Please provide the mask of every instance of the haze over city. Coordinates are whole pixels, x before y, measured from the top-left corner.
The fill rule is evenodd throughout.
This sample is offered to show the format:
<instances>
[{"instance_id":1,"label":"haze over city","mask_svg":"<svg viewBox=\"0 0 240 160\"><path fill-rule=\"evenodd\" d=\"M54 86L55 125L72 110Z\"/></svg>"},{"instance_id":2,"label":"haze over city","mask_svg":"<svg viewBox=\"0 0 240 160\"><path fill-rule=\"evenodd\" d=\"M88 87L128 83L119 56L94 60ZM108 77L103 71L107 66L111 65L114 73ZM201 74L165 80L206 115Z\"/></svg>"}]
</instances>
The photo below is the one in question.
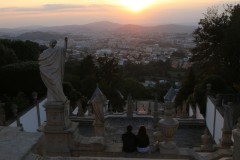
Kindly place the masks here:
<instances>
[{"instance_id":1,"label":"haze over city","mask_svg":"<svg viewBox=\"0 0 240 160\"><path fill-rule=\"evenodd\" d=\"M21 1L17 0L5 1L1 0L1 5L0 10L1 14L0 18L1 24L1 28L13 28L27 26L33 26L37 25L46 26L71 25L85 24L100 21L109 21L117 23L126 24L156 25L163 24L174 24L197 25L200 18L203 18L203 13L206 13L208 7L217 6L221 6L224 4L238 2L233 0L198 0L194 1L190 0L133 0L129 1L125 0L85 0L77 1L71 0L67 1L61 0L23 0Z\"/></svg>"}]
</instances>

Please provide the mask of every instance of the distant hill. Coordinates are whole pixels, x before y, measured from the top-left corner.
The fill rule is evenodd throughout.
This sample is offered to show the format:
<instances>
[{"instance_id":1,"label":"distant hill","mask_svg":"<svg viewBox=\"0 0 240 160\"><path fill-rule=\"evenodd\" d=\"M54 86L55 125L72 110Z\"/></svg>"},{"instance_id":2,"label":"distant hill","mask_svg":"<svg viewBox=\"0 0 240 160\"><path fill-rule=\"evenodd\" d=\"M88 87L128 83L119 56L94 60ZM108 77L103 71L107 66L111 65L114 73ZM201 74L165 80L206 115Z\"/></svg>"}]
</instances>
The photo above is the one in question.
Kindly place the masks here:
<instances>
[{"instance_id":1,"label":"distant hill","mask_svg":"<svg viewBox=\"0 0 240 160\"><path fill-rule=\"evenodd\" d=\"M36 31L38 32L30 32L24 33L18 36L16 36L16 39L27 40L43 40L48 41L52 39L58 39L64 37L63 35L56 33L57 34L53 33L44 32L40 32Z\"/></svg>"},{"instance_id":2,"label":"distant hill","mask_svg":"<svg viewBox=\"0 0 240 160\"><path fill-rule=\"evenodd\" d=\"M162 33L191 33L198 27L194 26L180 25L173 24L169 24L167 25L159 25L154 27L150 27L152 28L152 30L158 31Z\"/></svg>"},{"instance_id":3,"label":"distant hill","mask_svg":"<svg viewBox=\"0 0 240 160\"><path fill-rule=\"evenodd\" d=\"M45 27L37 26L24 27L12 29L4 28L0 28L0 33L4 34L13 35L17 36L22 39L29 39L29 37L31 37L35 39L41 39L38 37L48 37L53 35L47 35L47 33L50 34L50 32L58 33L62 33L66 34L67 33L71 34L94 33L105 32L109 31L114 32L150 32L171 33L192 33L196 27L197 26L189 26L172 24L166 25L148 26L144 26L131 24L127 24L123 25L123 24L114 23L107 21L100 21L102 22L88 23L90 24L80 25L69 25L59 26ZM58 36L55 33L54 36Z\"/></svg>"},{"instance_id":4,"label":"distant hill","mask_svg":"<svg viewBox=\"0 0 240 160\"><path fill-rule=\"evenodd\" d=\"M73 33L90 32L96 32L109 31L113 30L122 26L121 24L109 22L107 21L100 21L102 22L88 23L90 24L80 25L69 25L59 26L47 27L39 28L40 30L45 31L51 31L65 33Z\"/></svg>"},{"instance_id":5,"label":"distant hill","mask_svg":"<svg viewBox=\"0 0 240 160\"><path fill-rule=\"evenodd\" d=\"M124 25L122 25L117 23L113 23L108 21L102 21L100 22L90 23L82 26L84 26L84 27L92 30L105 31L109 31L114 30L121 27L122 26Z\"/></svg>"},{"instance_id":6,"label":"distant hill","mask_svg":"<svg viewBox=\"0 0 240 160\"><path fill-rule=\"evenodd\" d=\"M118 29L117 31L122 32L127 31L132 32L130 31L139 32L152 32L169 33L191 33L197 28L194 26L176 25L174 24L165 25L161 25L148 27L138 25L134 25L130 24L129 25L125 25Z\"/></svg>"}]
</instances>

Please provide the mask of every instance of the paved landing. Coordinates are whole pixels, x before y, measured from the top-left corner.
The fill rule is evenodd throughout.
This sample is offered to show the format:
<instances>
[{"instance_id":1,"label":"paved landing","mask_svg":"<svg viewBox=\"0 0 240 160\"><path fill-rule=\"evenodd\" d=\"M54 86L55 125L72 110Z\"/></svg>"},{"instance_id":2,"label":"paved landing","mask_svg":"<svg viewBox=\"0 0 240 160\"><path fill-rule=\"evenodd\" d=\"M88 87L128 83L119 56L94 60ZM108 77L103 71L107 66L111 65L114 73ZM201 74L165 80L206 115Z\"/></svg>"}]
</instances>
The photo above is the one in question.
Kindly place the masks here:
<instances>
[{"instance_id":1,"label":"paved landing","mask_svg":"<svg viewBox=\"0 0 240 160\"><path fill-rule=\"evenodd\" d=\"M31 152L32 147L36 144L42 135L41 133L31 133L20 131L20 128L14 127L4 127L0 126L0 160L21 160L30 152Z\"/></svg>"}]
</instances>

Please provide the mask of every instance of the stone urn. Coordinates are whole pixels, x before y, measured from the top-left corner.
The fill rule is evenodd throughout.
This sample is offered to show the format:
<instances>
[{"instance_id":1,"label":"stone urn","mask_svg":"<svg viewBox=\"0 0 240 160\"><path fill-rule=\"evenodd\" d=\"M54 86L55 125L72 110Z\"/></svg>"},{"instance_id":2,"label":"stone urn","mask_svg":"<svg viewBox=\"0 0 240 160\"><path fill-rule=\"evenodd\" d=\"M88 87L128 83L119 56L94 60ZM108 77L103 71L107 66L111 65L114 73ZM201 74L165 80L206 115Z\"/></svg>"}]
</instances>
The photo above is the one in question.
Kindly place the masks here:
<instances>
[{"instance_id":1,"label":"stone urn","mask_svg":"<svg viewBox=\"0 0 240 160\"><path fill-rule=\"evenodd\" d=\"M159 120L159 127L164 137L164 141L162 142L160 147L162 147L168 149L172 149L176 148L176 144L172 141L172 139L176 132L179 125L179 123L177 119L173 118L172 108L173 104L170 103L166 105L165 110L165 117L163 119Z\"/></svg>"}]
</instances>

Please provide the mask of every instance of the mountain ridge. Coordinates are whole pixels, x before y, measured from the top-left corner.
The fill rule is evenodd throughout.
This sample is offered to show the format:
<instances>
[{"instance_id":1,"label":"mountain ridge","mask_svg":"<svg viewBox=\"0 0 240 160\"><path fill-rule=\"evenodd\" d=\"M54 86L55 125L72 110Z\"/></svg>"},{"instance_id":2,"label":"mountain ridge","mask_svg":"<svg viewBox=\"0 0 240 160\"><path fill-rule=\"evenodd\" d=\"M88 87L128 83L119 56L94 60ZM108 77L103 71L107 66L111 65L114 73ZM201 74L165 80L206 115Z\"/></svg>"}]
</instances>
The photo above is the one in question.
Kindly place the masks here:
<instances>
[{"instance_id":1,"label":"mountain ridge","mask_svg":"<svg viewBox=\"0 0 240 160\"><path fill-rule=\"evenodd\" d=\"M75 34L82 33L106 32L124 32L128 31L135 32L133 31L144 32L151 32L172 33L191 33L197 28L196 26L184 25L173 24L157 25L149 26L133 24L123 24L115 23L108 21L98 21L100 22L96 22L80 25L67 25L44 27L40 26L36 26L32 27L30 26L14 28L0 28L0 33L5 34L9 33L12 34L14 33L15 35L18 34L18 35L23 34L29 32L44 32L65 33Z\"/></svg>"}]
</instances>

